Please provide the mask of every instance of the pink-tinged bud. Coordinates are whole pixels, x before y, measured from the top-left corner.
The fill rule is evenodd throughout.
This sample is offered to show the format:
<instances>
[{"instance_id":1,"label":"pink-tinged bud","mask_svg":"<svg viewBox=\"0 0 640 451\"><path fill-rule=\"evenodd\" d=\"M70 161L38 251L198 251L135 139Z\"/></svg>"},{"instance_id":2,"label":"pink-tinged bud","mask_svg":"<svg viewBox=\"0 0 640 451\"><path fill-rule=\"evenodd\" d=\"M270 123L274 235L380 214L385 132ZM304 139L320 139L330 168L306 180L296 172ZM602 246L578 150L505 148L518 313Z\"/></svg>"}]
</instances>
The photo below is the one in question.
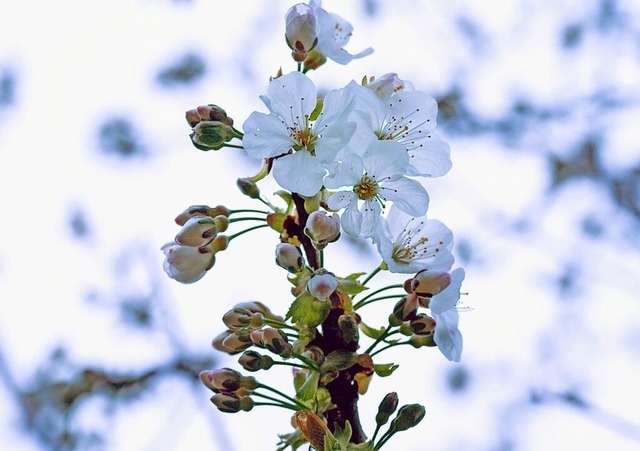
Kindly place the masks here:
<instances>
[{"instance_id":1,"label":"pink-tinged bud","mask_svg":"<svg viewBox=\"0 0 640 451\"><path fill-rule=\"evenodd\" d=\"M233 119L227 116L226 112L218 106L213 104L198 106L197 108L189 110L184 114L187 121L192 128L202 121L218 121L230 126L233 126Z\"/></svg>"},{"instance_id":2,"label":"pink-tinged bud","mask_svg":"<svg viewBox=\"0 0 640 451\"><path fill-rule=\"evenodd\" d=\"M238 361L239 363L245 370L253 372L261 370L268 370L273 365L274 361L270 356L262 355L255 351L245 351Z\"/></svg>"},{"instance_id":3,"label":"pink-tinged bud","mask_svg":"<svg viewBox=\"0 0 640 451\"><path fill-rule=\"evenodd\" d=\"M292 49L292 55L295 61L301 62L305 60L308 52L312 50L318 42L317 27L317 17L313 8L303 3L299 3L290 8L287 13L285 19L286 26L285 37L287 44Z\"/></svg>"},{"instance_id":4,"label":"pink-tinged bud","mask_svg":"<svg viewBox=\"0 0 640 451\"><path fill-rule=\"evenodd\" d=\"M444 271L432 271L425 270L418 272L411 282L411 287L412 291L422 297L431 297L440 293L450 285L451 281L451 277L449 273Z\"/></svg>"},{"instance_id":5,"label":"pink-tinged bud","mask_svg":"<svg viewBox=\"0 0 640 451\"><path fill-rule=\"evenodd\" d=\"M328 216L326 211L315 211L310 213L307 220L304 232L312 241L317 250L322 250L328 243L336 241L340 236L340 221L339 216L336 212L332 216Z\"/></svg>"},{"instance_id":6,"label":"pink-tinged bud","mask_svg":"<svg viewBox=\"0 0 640 451\"><path fill-rule=\"evenodd\" d=\"M281 321L285 320L280 316L273 313L271 311L266 305L260 302L256 301L245 301L247 302L242 302L235 305L234 308L240 308L248 310L254 313L259 313L266 318L277 321Z\"/></svg>"},{"instance_id":7,"label":"pink-tinged bud","mask_svg":"<svg viewBox=\"0 0 640 451\"><path fill-rule=\"evenodd\" d=\"M254 403L250 397L246 396L239 396L234 393L217 393L211 397L211 401L221 412L228 413L236 413L240 411L248 411L252 410Z\"/></svg>"},{"instance_id":8,"label":"pink-tinged bud","mask_svg":"<svg viewBox=\"0 0 640 451\"><path fill-rule=\"evenodd\" d=\"M276 264L292 273L296 273L300 271L304 268L304 261L301 250L295 245L288 243L279 243L276 247Z\"/></svg>"},{"instance_id":9,"label":"pink-tinged bud","mask_svg":"<svg viewBox=\"0 0 640 451\"><path fill-rule=\"evenodd\" d=\"M196 215L189 218L175 238L176 242L184 246L199 247L209 244L216 236L218 231L213 219L208 216Z\"/></svg>"},{"instance_id":10,"label":"pink-tinged bud","mask_svg":"<svg viewBox=\"0 0 640 451\"><path fill-rule=\"evenodd\" d=\"M239 308L234 308L223 315L222 319L224 324L231 329L252 328L258 328L262 326L264 322L264 316L258 312L253 312L247 309Z\"/></svg>"},{"instance_id":11,"label":"pink-tinged bud","mask_svg":"<svg viewBox=\"0 0 640 451\"><path fill-rule=\"evenodd\" d=\"M374 91L377 97L383 100L387 100L394 93L405 89L405 82L399 78L397 74L393 73L388 73L367 84L366 87Z\"/></svg>"},{"instance_id":12,"label":"pink-tinged bud","mask_svg":"<svg viewBox=\"0 0 640 451\"><path fill-rule=\"evenodd\" d=\"M221 369L201 371L199 375L201 380L207 388L217 393L226 392L233 392L241 388L242 384L241 384L243 376L238 371L228 368L221 368Z\"/></svg>"},{"instance_id":13,"label":"pink-tinged bud","mask_svg":"<svg viewBox=\"0 0 640 451\"><path fill-rule=\"evenodd\" d=\"M233 355L243 351L253 345L247 333L246 334L237 335L234 330L229 329L215 337L212 342L212 347L217 350L226 354Z\"/></svg>"},{"instance_id":14,"label":"pink-tinged bud","mask_svg":"<svg viewBox=\"0 0 640 451\"><path fill-rule=\"evenodd\" d=\"M175 242L170 242L163 245L161 249L165 255L165 259L163 263L163 268L169 277L179 282L187 284L192 283L202 278L207 271L213 267L215 260L214 253L209 249L205 247L197 247L183 246Z\"/></svg>"},{"instance_id":15,"label":"pink-tinged bud","mask_svg":"<svg viewBox=\"0 0 640 451\"><path fill-rule=\"evenodd\" d=\"M286 358L290 356L293 350L292 345L288 341L286 334L280 330L269 327L263 330L262 339L262 344L266 349L275 354Z\"/></svg>"},{"instance_id":16,"label":"pink-tinged bud","mask_svg":"<svg viewBox=\"0 0 640 451\"><path fill-rule=\"evenodd\" d=\"M400 325L402 322L410 320L416 317L416 313L418 308L418 296L414 294L403 297L400 301L398 301L394 307L393 313L390 315L389 320L393 325Z\"/></svg>"},{"instance_id":17,"label":"pink-tinged bud","mask_svg":"<svg viewBox=\"0 0 640 451\"><path fill-rule=\"evenodd\" d=\"M208 216L214 218L220 215L227 217L231 214L230 210L226 207L220 205L213 208L206 205L195 205L187 208L175 218L175 221L178 225L183 226L185 225L189 218L199 215L200 216Z\"/></svg>"},{"instance_id":18,"label":"pink-tinged bud","mask_svg":"<svg viewBox=\"0 0 640 451\"><path fill-rule=\"evenodd\" d=\"M324 301L326 300L334 293L338 286L338 282L333 274L328 273L326 274L317 274L312 276L309 280L306 286L306 291L319 300Z\"/></svg>"}]
</instances>

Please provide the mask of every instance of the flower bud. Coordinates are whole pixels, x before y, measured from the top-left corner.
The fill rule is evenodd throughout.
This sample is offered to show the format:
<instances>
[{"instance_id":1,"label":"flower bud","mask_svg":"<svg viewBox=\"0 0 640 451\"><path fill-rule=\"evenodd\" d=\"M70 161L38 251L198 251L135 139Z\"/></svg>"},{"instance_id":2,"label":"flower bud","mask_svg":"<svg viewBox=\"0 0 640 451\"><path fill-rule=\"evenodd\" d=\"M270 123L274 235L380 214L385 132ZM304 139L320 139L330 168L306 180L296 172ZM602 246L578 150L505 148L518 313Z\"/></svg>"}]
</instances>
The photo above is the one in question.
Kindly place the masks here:
<instances>
[{"instance_id":1,"label":"flower bud","mask_svg":"<svg viewBox=\"0 0 640 451\"><path fill-rule=\"evenodd\" d=\"M250 324L252 317L252 312L246 309L240 308L235 308L228 311L223 315L222 320L225 325L230 329L237 329L246 327Z\"/></svg>"},{"instance_id":2,"label":"flower bud","mask_svg":"<svg viewBox=\"0 0 640 451\"><path fill-rule=\"evenodd\" d=\"M236 354L252 346L253 344L248 335L238 335L232 330L227 330L214 338L212 342L212 348L230 355Z\"/></svg>"},{"instance_id":3,"label":"flower bud","mask_svg":"<svg viewBox=\"0 0 640 451\"><path fill-rule=\"evenodd\" d=\"M258 313L262 314L266 318L272 320L279 321L283 321L282 317L271 312L271 310L264 304L260 302L256 301L245 301L247 302L242 302L235 305L234 308L239 308L246 309L254 313Z\"/></svg>"},{"instance_id":4,"label":"flower bud","mask_svg":"<svg viewBox=\"0 0 640 451\"><path fill-rule=\"evenodd\" d=\"M233 126L233 119L227 116L226 111L214 104L210 104L197 107L197 108L189 110L185 113L186 120L192 128L202 121L219 121L229 126Z\"/></svg>"},{"instance_id":5,"label":"flower bud","mask_svg":"<svg viewBox=\"0 0 640 451\"><path fill-rule=\"evenodd\" d=\"M239 363L245 370L253 372L260 370L268 370L273 365L274 361L270 356L262 355L255 351L245 351L238 361Z\"/></svg>"},{"instance_id":6,"label":"flower bud","mask_svg":"<svg viewBox=\"0 0 640 451\"><path fill-rule=\"evenodd\" d=\"M195 147L202 151L214 150L218 150L225 146L223 145L235 137L235 133L232 127L221 122L217 121L204 121L197 124L193 129L193 131L190 136Z\"/></svg>"},{"instance_id":7,"label":"flower bud","mask_svg":"<svg viewBox=\"0 0 640 451\"><path fill-rule=\"evenodd\" d=\"M210 398L212 402L221 412L228 413L236 413L240 411L249 411L253 408L254 404L253 400L247 396L239 396L234 393L217 393Z\"/></svg>"},{"instance_id":8,"label":"flower bud","mask_svg":"<svg viewBox=\"0 0 640 451\"><path fill-rule=\"evenodd\" d=\"M332 216L328 216L326 211L315 211L310 213L307 220L304 232L312 241L315 248L319 250L324 249L328 243L336 241L340 236L340 221L339 216L336 212Z\"/></svg>"},{"instance_id":9,"label":"flower bud","mask_svg":"<svg viewBox=\"0 0 640 451\"><path fill-rule=\"evenodd\" d=\"M391 316L397 319L396 324L397 326L401 322L410 320L416 316L418 305L418 297L415 295L409 295L404 297L395 304L392 315Z\"/></svg>"},{"instance_id":10,"label":"flower bud","mask_svg":"<svg viewBox=\"0 0 640 451\"><path fill-rule=\"evenodd\" d=\"M261 341L263 346L272 353L285 357L289 357L292 353L293 349L292 345L289 343L287 337L283 331L269 327L263 330Z\"/></svg>"},{"instance_id":11,"label":"flower bud","mask_svg":"<svg viewBox=\"0 0 640 451\"><path fill-rule=\"evenodd\" d=\"M350 315L341 315L338 319L337 325L340 330L342 334L343 341L346 343L357 343L359 338L359 332L358 325L354 317Z\"/></svg>"},{"instance_id":12,"label":"flower bud","mask_svg":"<svg viewBox=\"0 0 640 451\"><path fill-rule=\"evenodd\" d=\"M424 346L431 347L436 346L433 333L428 335L412 335L409 339L409 343L415 348L419 348Z\"/></svg>"},{"instance_id":13,"label":"flower bud","mask_svg":"<svg viewBox=\"0 0 640 451\"><path fill-rule=\"evenodd\" d=\"M165 259L163 263L163 268L169 277L179 282L187 284L192 283L202 278L207 271L212 268L215 262L215 257L213 251L207 247L199 247L183 246L175 242L170 242L163 245L161 249L165 255Z\"/></svg>"},{"instance_id":14,"label":"flower bud","mask_svg":"<svg viewBox=\"0 0 640 451\"><path fill-rule=\"evenodd\" d=\"M256 183L251 180L247 178L239 178L237 181L237 185L241 192L245 195L253 199L260 199L260 191Z\"/></svg>"},{"instance_id":15,"label":"flower bud","mask_svg":"<svg viewBox=\"0 0 640 451\"><path fill-rule=\"evenodd\" d=\"M213 219L212 217L201 215L194 215L187 220L178 234L176 235L175 240L178 244L185 246L199 247L204 246L211 242L216 236L218 231Z\"/></svg>"},{"instance_id":16,"label":"flower bud","mask_svg":"<svg viewBox=\"0 0 640 451\"><path fill-rule=\"evenodd\" d=\"M187 208L175 218L175 222L180 226L184 226L188 220L190 218L197 215L204 216L208 216L214 218L221 215L227 217L231 214L230 210L226 207L219 205L213 208L205 205L195 205Z\"/></svg>"},{"instance_id":17,"label":"flower bud","mask_svg":"<svg viewBox=\"0 0 640 451\"><path fill-rule=\"evenodd\" d=\"M425 314L418 314L415 318L410 321L410 327L414 334L421 335L428 335L432 333L436 325L436 321L431 317Z\"/></svg>"},{"instance_id":18,"label":"flower bud","mask_svg":"<svg viewBox=\"0 0 640 451\"><path fill-rule=\"evenodd\" d=\"M391 392L386 395L381 402L379 406L378 411L376 415L375 420L377 426L381 426L387 423L390 417L396 410L398 406L398 396L396 392Z\"/></svg>"},{"instance_id":19,"label":"flower bud","mask_svg":"<svg viewBox=\"0 0 640 451\"><path fill-rule=\"evenodd\" d=\"M305 60L308 52L312 50L316 45L318 41L317 30L317 18L314 9L303 3L299 3L290 8L287 13L285 18L286 26L285 37L287 44L292 51L292 56L296 62L301 62Z\"/></svg>"},{"instance_id":20,"label":"flower bud","mask_svg":"<svg viewBox=\"0 0 640 451\"><path fill-rule=\"evenodd\" d=\"M327 300L335 291L338 287L338 283L334 275L329 273L324 274L317 274L312 276L307 283L306 288L307 292L309 293L317 299L323 301Z\"/></svg>"},{"instance_id":21,"label":"flower bud","mask_svg":"<svg viewBox=\"0 0 640 451\"><path fill-rule=\"evenodd\" d=\"M416 274L411 283L411 289L421 297L431 297L438 294L449 286L451 282L451 277L449 273L444 271L433 271L423 270Z\"/></svg>"},{"instance_id":22,"label":"flower bud","mask_svg":"<svg viewBox=\"0 0 640 451\"><path fill-rule=\"evenodd\" d=\"M403 90L405 87L405 82L399 78L396 73L388 73L367 84L366 87L374 91L377 97L383 100L387 100L393 93Z\"/></svg>"},{"instance_id":23,"label":"flower bud","mask_svg":"<svg viewBox=\"0 0 640 451\"><path fill-rule=\"evenodd\" d=\"M326 56L316 50L312 50L308 55L304 62L304 72L317 69L327 62Z\"/></svg>"},{"instance_id":24,"label":"flower bud","mask_svg":"<svg viewBox=\"0 0 640 451\"><path fill-rule=\"evenodd\" d=\"M397 416L392 421L390 427L390 431L397 432L403 431L415 426L424 418L426 412L424 406L417 404L411 404L400 407Z\"/></svg>"},{"instance_id":25,"label":"flower bud","mask_svg":"<svg viewBox=\"0 0 640 451\"><path fill-rule=\"evenodd\" d=\"M302 354L304 356L308 358L319 366L320 366L326 361L325 355L321 348L317 346L312 345L307 347Z\"/></svg>"},{"instance_id":26,"label":"flower bud","mask_svg":"<svg viewBox=\"0 0 640 451\"><path fill-rule=\"evenodd\" d=\"M288 243L279 243L276 247L276 264L292 273L296 273L300 271L304 268L304 261L301 250L295 245Z\"/></svg>"},{"instance_id":27,"label":"flower bud","mask_svg":"<svg viewBox=\"0 0 640 451\"><path fill-rule=\"evenodd\" d=\"M224 392L233 392L241 388L243 376L239 372L229 368L220 368L222 369L200 371L199 375L201 380L207 388L217 393Z\"/></svg>"},{"instance_id":28,"label":"flower bud","mask_svg":"<svg viewBox=\"0 0 640 451\"><path fill-rule=\"evenodd\" d=\"M223 235L219 235L210 243L210 247L214 253L215 253L226 250L228 246L229 242L229 238L227 236Z\"/></svg>"}]
</instances>

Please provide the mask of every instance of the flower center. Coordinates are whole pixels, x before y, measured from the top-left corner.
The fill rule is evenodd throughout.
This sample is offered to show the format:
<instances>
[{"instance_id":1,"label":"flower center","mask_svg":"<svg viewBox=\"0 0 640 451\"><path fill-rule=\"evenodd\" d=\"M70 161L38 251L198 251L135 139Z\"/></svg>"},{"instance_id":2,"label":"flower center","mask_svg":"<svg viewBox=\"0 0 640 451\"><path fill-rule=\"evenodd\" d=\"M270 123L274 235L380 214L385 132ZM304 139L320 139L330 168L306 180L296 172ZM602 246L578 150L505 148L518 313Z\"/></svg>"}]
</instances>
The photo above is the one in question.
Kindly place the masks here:
<instances>
[{"instance_id":1,"label":"flower center","mask_svg":"<svg viewBox=\"0 0 640 451\"><path fill-rule=\"evenodd\" d=\"M378 185L376 181L371 177L365 174L360 181L353 187L353 192L359 199L367 201L376 198L378 194Z\"/></svg>"},{"instance_id":2,"label":"flower center","mask_svg":"<svg viewBox=\"0 0 640 451\"><path fill-rule=\"evenodd\" d=\"M310 151L314 151L314 144L317 139L317 136L313 134L310 126L309 117L305 114L304 124L294 123L294 127L289 127L289 135L296 143L294 150L306 149Z\"/></svg>"}]
</instances>

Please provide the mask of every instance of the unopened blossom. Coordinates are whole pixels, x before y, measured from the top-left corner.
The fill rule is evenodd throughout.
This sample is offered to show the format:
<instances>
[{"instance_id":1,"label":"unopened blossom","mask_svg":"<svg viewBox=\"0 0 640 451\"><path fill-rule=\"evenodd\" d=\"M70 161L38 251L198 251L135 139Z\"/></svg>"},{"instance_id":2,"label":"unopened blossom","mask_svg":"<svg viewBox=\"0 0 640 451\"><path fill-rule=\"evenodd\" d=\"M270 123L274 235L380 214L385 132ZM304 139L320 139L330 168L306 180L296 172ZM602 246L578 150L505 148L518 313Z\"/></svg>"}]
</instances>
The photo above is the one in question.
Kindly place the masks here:
<instances>
[{"instance_id":1,"label":"unopened blossom","mask_svg":"<svg viewBox=\"0 0 640 451\"><path fill-rule=\"evenodd\" d=\"M194 205L189 207L182 212L175 218L175 222L180 226L184 226L189 219L194 216L208 216L213 218L218 216L222 216L229 217L231 212L228 208L222 205L219 205L215 207L210 207L206 205Z\"/></svg>"},{"instance_id":2,"label":"unopened blossom","mask_svg":"<svg viewBox=\"0 0 640 451\"><path fill-rule=\"evenodd\" d=\"M391 201L400 209L411 215L420 216L425 214L428 206L429 198L427 192L419 182L406 177L407 168L409 157L400 144L394 141L372 141L361 156L351 153L345 155L335 174L325 180L327 188L349 187L348 191L337 191L328 200L329 207L334 210L344 209L341 219L343 230L353 236L372 237L376 229L381 213L386 201Z\"/></svg>"},{"instance_id":3,"label":"unopened blossom","mask_svg":"<svg viewBox=\"0 0 640 451\"><path fill-rule=\"evenodd\" d=\"M328 243L336 241L340 235L340 221L338 213L329 216L326 211L314 211L308 215L304 232L310 238L317 249L323 249Z\"/></svg>"},{"instance_id":4,"label":"unopened blossom","mask_svg":"<svg viewBox=\"0 0 640 451\"><path fill-rule=\"evenodd\" d=\"M440 293L432 297L429 302L429 308L436 322L434 334L434 339L436 344L445 357L450 360L456 362L460 361L463 343L462 336L458 328L459 314L455 306L459 302L461 285L465 277L465 273L462 268L458 268L451 272L451 282L449 286Z\"/></svg>"},{"instance_id":5,"label":"unopened blossom","mask_svg":"<svg viewBox=\"0 0 640 451\"><path fill-rule=\"evenodd\" d=\"M316 13L314 9L303 3L298 3L289 9L285 17L286 26L285 37L287 44L292 51L293 58L297 61L304 61L307 55L316 45L318 41L317 20Z\"/></svg>"},{"instance_id":6,"label":"unopened blossom","mask_svg":"<svg viewBox=\"0 0 640 451\"><path fill-rule=\"evenodd\" d=\"M330 91L324 98L322 110L316 120L312 121L310 117L317 105L317 90L310 78L299 72L293 72L277 78L270 82L266 95L261 98L271 113L253 112L243 124L244 133L243 146L252 158L273 158L273 176L281 187L304 196L314 196L322 188L327 166L334 164L336 154L348 144L355 130L355 124L347 119L353 107L353 97L344 89Z\"/></svg>"},{"instance_id":7,"label":"unopened blossom","mask_svg":"<svg viewBox=\"0 0 640 451\"><path fill-rule=\"evenodd\" d=\"M315 11L318 21L318 42L315 51L323 56L343 65L348 64L351 60L364 57L372 53L374 49L368 48L356 54L352 54L343 48L348 44L353 31L352 25L347 21L336 14L330 13L323 9L321 0L310 0L309 4Z\"/></svg>"},{"instance_id":8,"label":"unopened blossom","mask_svg":"<svg viewBox=\"0 0 640 451\"><path fill-rule=\"evenodd\" d=\"M393 94L408 88L408 90L413 90L412 84L401 79L400 79L396 73L388 73L371 81L365 85L366 87L374 92L379 99L384 100L388 100L391 96Z\"/></svg>"},{"instance_id":9,"label":"unopened blossom","mask_svg":"<svg viewBox=\"0 0 640 451\"><path fill-rule=\"evenodd\" d=\"M278 243L276 247L276 263L281 267L288 270L289 272L294 273L298 272L304 268L304 260L300 248L290 243Z\"/></svg>"},{"instance_id":10,"label":"unopened blossom","mask_svg":"<svg viewBox=\"0 0 640 451\"><path fill-rule=\"evenodd\" d=\"M347 87L355 96L355 112L351 119L358 123L357 131L352 142L361 144L355 148L355 152L363 152L370 140L392 140L400 143L410 157L407 175L412 176L439 177L444 175L451 169L450 149L448 144L434 133L437 115L437 103L434 98L421 91L405 90L394 93L388 99L380 98L374 90L352 81Z\"/></svg>"},{"instance_id":11,"label":"unopened blossom","mask_svg":"<svg viewBox=\"0 0 640 451\"><path fill-rule=\"evenodd\" d=\"M316 274L309 279L306 288L309 293L317 299L324 301L328 299L335 291L338 287L338 283L334 275L330 274Z\"/></svg>"},{"instance_id":12,"label":"unopened blossom","mask_svg":"<svg viewBox=\"0 0 640 451\"><path fill-rule=\"evenodd\" d=\"M198 247L203 246L209 243L217 236L218 230L212 217L200 215L196 215L189 218L175 238L176 242L184 246Z\"/></svg>"},{"instance_id":13,"label":"unopened blossom","mask_svg":"<svg viewBox=\"0 0 640 451\"><path fill-rule=\"evenodd\" d=\"M418 272L410 282L410 290L422 297L430 298L448 288L451 282L451 276L448 271L424 269Z\"/></svg>"},{"instance_id":14,"label":"unopened blossom","mask_svg":"<svg viewBox=\"0 0 640 451\"><path fill-rule=\"evenodd\" d=\"M213 251L207 246L199 247L183 246L175 242L170 242L163 245L161 249L165 255L165 259L163 263L163 268L169 277L179 282L187 284L192 283L202 278L207 271L212 268L215 262L215 256Z\"/></svg>"},{"instance_id":15,"label":"unopened blossom","mask_svg":"<svg viewBox=\"0 0 640 451\"><path fill-rule=\"evenodd\" d=\"M454 259L451 251L453 244L453 234L444 224L437 220L429 219L425 216L415 217L399 210L395 204L385 219L380 222L374 238L378 251L391 273L414 273L426 269L430 271L448 271L453 263Z\"/></svg>"}]
</instances>

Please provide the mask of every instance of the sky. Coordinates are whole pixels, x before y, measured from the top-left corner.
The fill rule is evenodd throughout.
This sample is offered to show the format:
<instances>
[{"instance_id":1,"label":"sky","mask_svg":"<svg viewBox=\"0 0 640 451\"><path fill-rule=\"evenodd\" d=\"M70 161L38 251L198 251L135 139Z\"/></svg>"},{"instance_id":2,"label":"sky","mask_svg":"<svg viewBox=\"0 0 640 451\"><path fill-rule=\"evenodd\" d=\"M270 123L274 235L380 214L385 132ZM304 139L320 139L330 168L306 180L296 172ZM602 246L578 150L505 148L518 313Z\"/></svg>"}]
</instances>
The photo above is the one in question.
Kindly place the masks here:
<instances>
[{"instance_id":1,"label":"sky","mask_svg":"<svg viewBox=\"0 0 640 451\"><path fill-rule=\"evenodd\" d=\"M260 300L283 314L289 304L288 284L273 262L274 235L265 230L250 234L220 255L214 268L197 284L181 285L164 275L160 247L179 231L173 218L191 204L255 206L235 189L235 179L255 173L259 164L235 149L201 153L190 144L184 111L207 102L221 105L240 126L253 110L260 111L269 76L296 69L284 40L284 15L292 3L282 0L221 2L208 0L0 1L0 196L4 220L0 229L0 438L3 449L210 450L276 449L277 433L289 432L289 413L265 408L234 415L221 414L209 403L209 392L192 377L201 369L238 364L214 352L209 343L224 328L219 318L238 301ZM466 268L464 311L459 322L465 342L461 364L450 363L435 349L405 350L392 357L401 366L391 378L374 380L360 403L364 428L371 432L377 403L388 391L397 390L401 403L424 403L428 412L424 422L391 441L406 450L454 450L637 449L639 445L640 304L636 290L640 274L640 136L636 124L640 109L640 7L632 1L402 1L398 2L325 0L323 7L349 20L355 28L348 50L375 49L372 55L343 66L331 62L309 75L320 90L335 89L361 77L395 72L439 101L438 132L451 145L453 168L445 177L423 181L431 199L428 216L441 220L454 232L456 264ZM337 274L371 271L379 262L373 247L341 241L326 254L326 261ZM268 371L259 378L287 390L286 372ZM366 322L386 321L385 306L368 310ZM84 395L70 406L61 401L75 389ZM261 191L271 194L278 188L266 181ZM126 389L108 389L115 382Z\"/></svg>"}]
</instances>

